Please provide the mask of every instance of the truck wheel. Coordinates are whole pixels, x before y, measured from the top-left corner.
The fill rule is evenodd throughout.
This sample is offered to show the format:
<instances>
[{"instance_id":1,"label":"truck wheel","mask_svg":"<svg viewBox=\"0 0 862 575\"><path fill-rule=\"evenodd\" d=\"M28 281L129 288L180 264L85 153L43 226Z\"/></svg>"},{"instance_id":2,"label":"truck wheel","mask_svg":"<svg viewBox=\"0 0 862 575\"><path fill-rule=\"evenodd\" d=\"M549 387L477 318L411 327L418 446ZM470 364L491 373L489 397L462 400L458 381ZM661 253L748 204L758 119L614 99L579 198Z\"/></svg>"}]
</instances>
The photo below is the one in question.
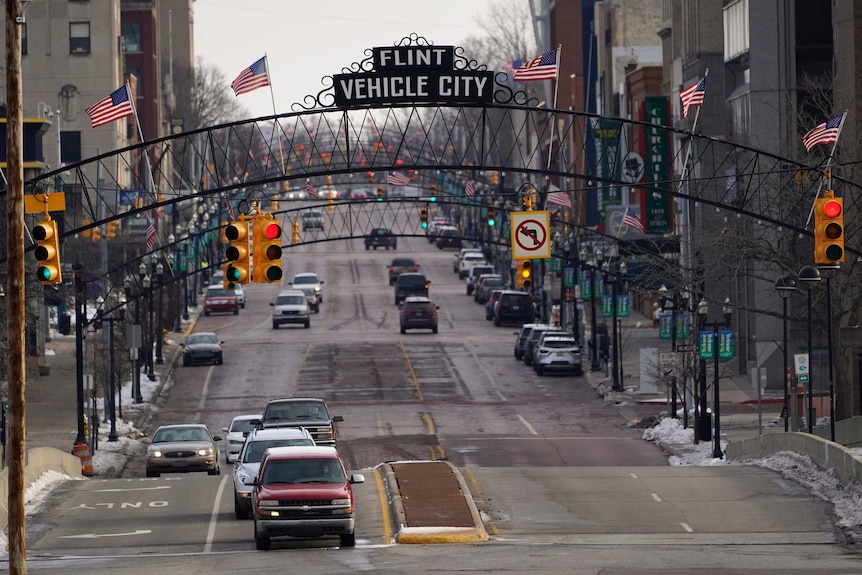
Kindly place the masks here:
<instances>
[{"instance_id":1,"label":"truck wheel","mask_svg":"<svg viewBox=\"0 0 862 575\"><path fill-rule=\"evenodd\" d=\"M340 547L355 547L356 543L355 534L351 532L350 534L340 535Z\"/></svg>"}]
</instances>

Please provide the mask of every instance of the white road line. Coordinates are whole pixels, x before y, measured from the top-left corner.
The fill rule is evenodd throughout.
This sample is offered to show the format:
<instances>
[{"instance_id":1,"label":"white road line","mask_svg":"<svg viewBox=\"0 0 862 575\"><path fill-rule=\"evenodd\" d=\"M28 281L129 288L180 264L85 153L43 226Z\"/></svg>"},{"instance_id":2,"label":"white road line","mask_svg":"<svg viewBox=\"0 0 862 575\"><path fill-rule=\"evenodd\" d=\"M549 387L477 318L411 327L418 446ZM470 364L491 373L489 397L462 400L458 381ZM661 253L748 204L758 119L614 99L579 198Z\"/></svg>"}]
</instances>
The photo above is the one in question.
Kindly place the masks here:
<instances>
[{"instance_id":1,"label":"white road line","mask_svg":"<svg viewBox=\"0 0 862 575\"><path fill-rule=\"evenodd\" d=\"M630 476L635 479L639 479L639 476L637 474L633 473L629 473Z\"/></svg>"},{"instance_id":2,"label":"white road line","mask_svg":"<svg viewBox=\"0 0 862 575\"><path fill-rule=\"evenodd\" d=\"M208 393L208 389L215 366L210 366L207 371L203 387L201 391L200 397L199 401L197 405L197 412L195 416L195 422L199 422L200 418L206 402Z\"/></svg>"},{"instance_id":3,"label":"white road line","mask_svg":"<svg viewBox=\"0 0 862 575\"><path fill-rule=\"evenodd\" d=\"M517 417L521 422L528 430L531 434L536 435L538 435L537 431L536 431L530 423L522 416L521 415L517 415Z\"/></svg>"},{"instance_id":4,"label":"white road line","mask_svg":"<svg viewBox=\"0 0 862 575\"><path fill-rule=\"evenodd\" d=\"M215 534L221 499L227 483L231 479L231 475L223 475L214 501L208 528L206 542L202 553L211 553L212 548L212 544Z\"/></svg>"},{"instance_id":5,"label":"white road line","mask_svg":"<svg viewBox=\"0 0 862 575\"><path fill-rule=\"evenodd\" d=\"M680 523L680 524L685 531L690 533L694 531L693 530L688 524L684 523Z\"/></svg>"},{"instance_id":6,"label":"white road line","mask_svg":"<svg viewBox=\"0 0 862 575\"><path fill-rule=\"evenodd\" d=\"M654 493L651 494L651 495L655 501L660 502L662 501L658 494Z\"/></svg>"},{"instance_id":7,"label":"white road line","mask_svg":"<svg viewBox=\"0 0 862 575\"><path fill-rule=\"evenodd\" d=\"M104 492L116 492L139 491L155 490L170 489L172 486L158 486L156 487L134 488L118 488L106 489L92 490L93 493Z\"/></svg>"}]
</instances>

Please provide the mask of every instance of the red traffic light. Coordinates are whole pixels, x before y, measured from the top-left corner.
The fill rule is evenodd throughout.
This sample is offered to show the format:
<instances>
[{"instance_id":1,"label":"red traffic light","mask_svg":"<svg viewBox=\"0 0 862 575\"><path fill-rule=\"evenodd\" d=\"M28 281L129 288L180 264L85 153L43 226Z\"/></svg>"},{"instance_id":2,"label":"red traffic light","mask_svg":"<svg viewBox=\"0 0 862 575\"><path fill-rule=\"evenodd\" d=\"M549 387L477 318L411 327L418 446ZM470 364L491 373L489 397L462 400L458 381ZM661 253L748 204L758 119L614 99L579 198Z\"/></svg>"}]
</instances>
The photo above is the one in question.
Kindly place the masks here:
<instances>
[{"instance_id":1,"label":"red traffic light","mask_svg":"<svg viewBox=\"0 0 862 575\"><path fill-rule=\"evenodd\" d=\"M280 237L282 232L281 227L279 224L272 222L267 222L263 227L263 236L267 239L271 240L276 239Z\"/></svg>"},{"instance_id":2,"label":"red traffic light","mask_svg":"<svg viewBox=\"0 0 862 575\"><path fill-rule=\"evenodd\" d=\"M840 202L835 200L826 201L823 207L823 215L829 218L833 218L837 217L841 214L842 210L842 206Z\"/></svg>"}]
</instances>

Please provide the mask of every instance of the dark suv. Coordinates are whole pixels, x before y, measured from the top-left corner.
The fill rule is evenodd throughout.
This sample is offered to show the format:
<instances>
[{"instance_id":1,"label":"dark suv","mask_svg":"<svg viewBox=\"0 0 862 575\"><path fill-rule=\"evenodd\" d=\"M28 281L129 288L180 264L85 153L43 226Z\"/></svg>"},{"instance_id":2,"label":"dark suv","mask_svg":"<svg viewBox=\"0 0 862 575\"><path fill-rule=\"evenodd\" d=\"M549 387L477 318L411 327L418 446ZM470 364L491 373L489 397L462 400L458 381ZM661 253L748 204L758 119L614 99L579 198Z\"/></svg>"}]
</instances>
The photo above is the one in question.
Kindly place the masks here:
<instances>
[{"instance_id":1,"label":"dark suv","mask_svg":"<svg viewBox=\"0 0 862 575\"><path fill-rule=\"evenodd\" d=\"M532 300L529 293L509 290L504 290L501 294L494 306L493 315L494 324L499 327L503 324L523 324L531 322L534 318L534 309Z\"/></svg>"},{"instance_id":2,"label":"dark suv","mask_svg":"<svg viewBox=\"0 0 862 575\"><path fill-rule=\"evenodd\" d=\"M255 423L258 428L301 427L307 430L317 445L329 445L334 447L336 443L336 431L333 423L344 421L342 416L331 416L324 400L317 398L286 398L271 400L266 404L261 419Z\"/></svg>"},{"instance_id":3,"label":"dark suv","mask_svg":"<svg viewBox=\"0 0 862 575\"><path fill-rule=\"evenodd\" d=\"M426 279L425 275L421 273L401 273L398 277L395 283L394 298L396 306L408 296L421 296L428 297L430 281Z\"/></svg>"},{"instance_id":4,"label":"dark suv","mask_svg":"<svg viewBox=\"0 0 862 575\"><path fill-rule=\"evenodd\" d=\"M387 251L391 248L394 250L397 249L397 238L389 229L383 228L373 228L367 236L365 236L364 241L365 249L368 250L373 247L375 250L379 247L385 247Z\"/></svg>"},{"instance_id":5,"label":"dark suv","mask_svg":"<svg viewBox=\"0 0 862 575\"><path fill-rule=\"evenodd\" d=\"M413 297L407 297L401 305L400 314L400 333L405 334L408 329L430 329L434 334L438 333L438 318L437 309L440 309L426 297L411 296Z\"/></svg>"}]
</instances>

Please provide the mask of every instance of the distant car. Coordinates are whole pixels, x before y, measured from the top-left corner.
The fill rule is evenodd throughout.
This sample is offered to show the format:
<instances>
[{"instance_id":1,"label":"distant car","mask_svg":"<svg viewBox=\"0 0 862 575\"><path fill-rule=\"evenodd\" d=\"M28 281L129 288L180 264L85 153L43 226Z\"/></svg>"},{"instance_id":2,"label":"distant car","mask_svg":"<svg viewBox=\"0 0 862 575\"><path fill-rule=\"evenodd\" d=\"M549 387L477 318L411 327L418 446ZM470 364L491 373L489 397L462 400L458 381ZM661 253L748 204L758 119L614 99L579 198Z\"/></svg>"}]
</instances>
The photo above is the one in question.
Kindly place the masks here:
<instances>
[{"instance_id":1,"label":"distant car","mask_svg":"<svg viewBox=\"0 0 862 575\"><path fill-rule=\"evenodd\" d=\"M435 244L438 249L451 248L462 249L461 231L456 227L452 226L441 226L436 233Z\"/></svg>"},{"instance_id":2,"label":"distant car","mask_svg":"<svg viewBox=\"0 0 862 575\"><path fill-rule=\"evenodd\" d=\"M545 336L534 354L533 367L537 374L541 376L548 371L570 371L579 376L583 375L580 347L572 335L553 334Z\"/></svg>"},{"instance_id":3,"label":"distant car","mask_svg":"<svg viewBox=\"0 0 862 575\"><path fill-rule=\"evenodd\" d=\"M219 448L217 442L222 440L221 436L213 436L204 424L179 424L160 426L149 441L145 457L146 477L159 477L161 473L195 472L205 471L210 475L220 475Z\"/></svg>"},{"instance_id":4,"label":"distant car","mask_svg":"<svg viewBox=\"0 0 862 575\"><path fill-rule=\"evenodd\" d=\"M343 416L331 416L328 407L323 399L305 397L295 398L274 399L268 402L264 408L261 420L258 427L269 428L292 427L303 427L310 433L316 444L336 446L336 430L334 423L343 422Z\"/></svg>"},{"instance_id":5,"label":"distant car","mask_svg":"<svg viewBox=\"0 0 862 575\"><path fill-rule=\"evenodd\" d=\"M532 323L527 323L522 325L520 330L513 333L516 337L514 347L514 356L517 361L522 361L523 359L526 342L533 327L538 324Z\"/></svg>"},{"instance_id":6,"label":"distant car","mask_svg":"<svg viewBox=\"0 0 862 575\"><path fill-rule=\"evenodd\" d=\"M495 326L499 327L504 324L522 324L527 323L535 319L535 313L532 299L529 293L525 292L509 290L504 290L495 305L493 311L493 319Z\"/></svg>"},{"instance_id":7,"label":"distant car","mask_svg":"<svg viewBox=\"0 0 862 575\"><path fill-rule=\"evenodd\" d=\"M503 290L496 289L491 291L491 293L484 305L485 307L485 318L488 322L494 319L494 307L501 296Z\"/></svg>"},{"instance_id":8,"label":"distant car","mask_svg":"<svg viewBox=\"0 0 862 575\"><path fill-rule=\"evenodd\" d=\"M294 190L290 190L286 192L282 193L281 197L286 200L293 201L303 200L307 199L307 194L304 189L298 188Z\"/></svg>"},{"instance_id":9,"label":"distant car","mask_svg":"<svg viewBox=\"0 0 862 575\"><path fill-rule=\"evenodd\" d=\"M302 324L304 328L310 328L310 310L305 293L299 290L284 290L277 295L275 301L269 304L273 307L272 320L272 329L278 329L283 324Z\"/></svg>"},{"instance_id":10,"label":"distant car","mask_svg":"<svg viewBox=\"0 0 862 575\"><path fill-rule=\"evenodd\" d=\"M530 366L532 365L533 355L533 348L542 333L552 328L551 325L538 323L533 325L533 327L525 342L524 347L523 361L525 365Z\"/></svg>"},{"instance_id":11,"label":"distant car","mask_svg":"<svg viewBox=\"0 0 862 575\"><path fill-rule=\"evenodd\" d=\"M429 286L430 282L423 273L416 272L410 273L401 273L395 283L394 298L396 306L408 296L420 296L429 297Z\"/></svg>"},{"instance_id":12,"label":"distant car","mask_svg":"<svg viewBox=\"0 0 862 575\"><path fill-rule=\"evenodd\" d=\"M441 227L447 226L449 221L444 218L433 218L426 229L426 236L430 244L431 243L435 243L437 235Z\"/></svg>"},{"instance_id":13,"label":"distant car","mask_svg":"<svg viewBox=\"0 0 862 575\"><path fill-rule=\"evenodd\" d=\"M413 258L394 258L388 267L389 284L390 286L394 285L397 279L402 273L415 272L419 272L419 266Z\"/></svg>"},{"instance_id":14,"label":"distant car","mask_svg":"<svg viewBox=\"0 0 862 575\"><path fill-rule=\"evenodd\" d=\"M261 414L256 414L252 415L242 415L234 417L228 426L221 429L225 436L225 458L230 462L232 456L237 456L242 448L248 433L255 429L254 421L259 421Z\"/></svg>"},{"instance_id":15,"label":"distant car","mask_svg":"<svg viewBox=\"0 0 862 575\"><path fill-rule=\"evenodd\" d=\"M459 269L458 271L459 279L463 279L469 276L471 268L477 265L488 265L484 256L481 252L466 252L459 262Z\"/></svg>"},{"instance_id":16,"label":"distant car","mask_svg":"<svg viewBox=\"0 0 862 575\"><path fill-rule=\"evenodd\" d=\"M499 289L504 289L504 283L502 277L498 275L491 275L489 276L479 276L482 278L481 282L477 287L474 293L474 298L477 303L486 304L492 292Z\"/></svg>"},{"instance_id":17,"label":"distant car","mask_svg":"<svg viewBox=\"0 0 862 575\"><path fill-rule=\"evenodd\" d=\"M401 334L405 334L409 329L430 329L434 334L438 333L438 316L437 311L440 307L433 303L426 297L407 297L402 303L400 309L400 330Z\"/></svg>"},{"instance_id":18,"label":"distant car","mask_svg":"<svg viewBox=\"0 0 862 575\"><path fill-rule=\"evenodd\" d=\"M465 257L467 253L473 254L477 253L481 255L482 253L481 249L475 247L469 248L471 247L466 248L462 247L459 252L454 255L453 272L458 273L461 260Z\"/></svg>"},{"instance_id":19,"label":"distant car","mask_svg":"<svg viewBox=\"0 0 862 575\"><path fill-rule=\"evenodd\" d=\"M308 210L303 212L301 216L302 228L303 231L314 230L324 230L324 226L323 213L318 210ZM322 193L320 197L324 197Z\"/></svg>"},{"instance_id":20,"label":"distant car","mask_svg":"<svg viewBox=\"0 0 862 575\"><path fill-rule=\"evenodd\" d=\"M473 295L475 290L477 278L482 275L494 275L494 268L490 265L475 265L470 270L470 272L466 279L466 295Z\"/></svg>"},{"instance_id":21,"label":"distant car","mask_svg":"<svg viewBox=\"0 0 862 575\"><path fill-rule=\"evenodd\" d=\"M373 228L367 236L365 236L364 241L365 249L368 250L372 248L385 247L388 251L390 248L394 250L397 249L397 238L390 229L384 228Z\"/></svg>"},{"instance_id":22,"label":"distant car","mask_svg":"<svg viewBox=\"0 0 862 575\"><path fill-rule=\"evenodd\" d=\"M234 464L233 472L234 494L234 510L236 519L244 519L249 517L251 513L251 482L257 474L263 456L267 449L279 447L302 446L314 446L315 444L309 432L300 426L295 428L255 429L249 432L238 454L233 455L231 459Z\"/></svg>"},{"instance_id":23,"label":"distant car","mask_svg":"<svg viewBox=\"0 0 862 575\"><path fill-rule=\"evenodd\" d=\"M265 453L256 477L250 482L252 486L252 509L254 521L254 537L257 550L270 550L272 537L306 537L337 536L341 547L354 547L356 543L354 510L356 502L351 484L362 483L366 480L362 474L349 475L337 451L331 447L314 446L302 447L290 447L270 448Z\"/></svg>"},{"instance_id":24,"label":"distant car","mask_svg":"<svg viewBox=\"0 0 862 575\"><path fill-rule=\"evenodd\" d=\"M326 283L322 280L320 280L317 274L313 272L304 272L295 274L292 281L287 284L291 286L295 289L300 290L311 287L318 296L318 300L321 304L323 301L323 297L322 286Z\"/></svg>"},{"instance_id":25,"label":"distant car","mask_svg":"<svg viewBox=\"0 0 862 575\"><path fill-rule=\"evenodd\" d=\"M239 314L240 305L235 291L225 289L220 286L211 286L206 289L204 300L204 315L208 316L213 313L232 313L235 315Z\"/></svg>"},{"instance_id":26,"label":"distant car","mask_svg":"<svg viewBox=\"0 0 862 575\"><path fill-rule=\"evenodd\" d=\"M183 366L189 366L197 364L210 364L223 365L223 360L222 341L218 338L217 334L210 332L196 332L191 334L187 337L186 341L180 344L182 351L182 362Z\"/></svg>"},{"instance_id":27,"label":"distant car","mask_svg":"<svg viewBox=\"0 0 862 575\"><path fill-rule=\"evenodd\" d=\"M245 309L245 290L243 284L234 284L234 289L237 300L240 308Z\"/></svg>"},{"instance_id":28,"label":"distant car","mask_svg":"<svg viewBox=\"0 0 862 575\"><path fill-rule=\"evenodd\" d=\"M315 291L313 287L307 287L299 290L305 294L309 308L313 313L320 313L320 305L319 294Z\"/></svg>"}]
</instances>

